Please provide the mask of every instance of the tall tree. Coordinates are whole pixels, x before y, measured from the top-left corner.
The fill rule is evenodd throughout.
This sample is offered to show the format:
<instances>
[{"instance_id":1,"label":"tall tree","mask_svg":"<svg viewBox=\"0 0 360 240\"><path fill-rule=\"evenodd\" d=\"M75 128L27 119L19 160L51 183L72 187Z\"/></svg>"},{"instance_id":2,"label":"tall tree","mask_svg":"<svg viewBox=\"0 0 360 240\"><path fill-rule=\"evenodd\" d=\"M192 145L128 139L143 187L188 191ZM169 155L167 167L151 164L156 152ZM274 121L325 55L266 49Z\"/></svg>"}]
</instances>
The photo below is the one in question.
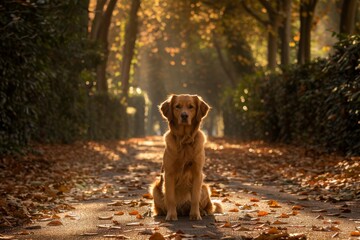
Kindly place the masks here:
<instances>
[{"instance_id":1,"label":"tall tree","mask_svg":"<svg viewBox=\"0 0 360 240\"><path fill-rule=\"evenodd\" d=\"M290 48L289 44L291 40L291 18L292 0L284 0L282 3L282 10L284 18L283 19L282 25L280 29L281 47L281 64L284 68L290 64Z\"/></svg>"},{"instance_id":2,"label":"tall tree","mask_svg":"<svg viewBox=\"0 0 360 240\"><path fill-rule=\"evenodd\" d=\"M97 88L99 92L106 92L108 91L108 87L106 75L106 70L108 57L109 53L108 44L108 35L111 22L112 14L117 2L117 0L110 0L106 9L102 17L102 19L98 32L98 41L102 50L103 54L103 58L99 65L97 67L97 81L98 83Z\"/></svg>"},{"instance_id":3,"label":"tall tree","mask_svg":"<svg viewBox=\"0 0 360 240\"><path fill-rule=\"evenodd\" d=\"M310 62L311 58L311 34L312 26L316 4L318 3L318 0L301 0L300 3L300 36L298 52L298 64L304 64Z\"/></svg>"},{"instance_id":4,"label":"tall tree","mask_svg":"<svg viewBox=\"0 0 360 240\"><path fill-rule=\"evenodd\" d=\"M280 10L280 4L283 2L280 0L275 1L276 5L274 8L269 1L265 0L258 0L265 9L268 15L267 21L262 18L247 5L245 1L242 1L244 9L252 16L262 24L267 29L268 33L268 43L267 48L268 56L267 55L268 69L273 70L276 68L277 64L278 39L279 28L282 22L283 16Z\"/></svg>"},{"instance_id":5,"label":"tall tree","mask_svg":"<svg viewBox=\"0 0 360 240\"><path fill-rule=\"evenodd\" d=\"M355 22L356 12L357 8L358 0L343 0L342 8L341 10L340 29L340 33L349 34L353 34L354 32L355 26Z\"/></svg>"},{"instance_id":6,"label":"tall tree","mask_svg":"<svg viewBox=\"0 0 360 240\"><path fill-rule=\"evenodd\" d=\"M140 7L140 0L132 0L130 10L129 21L126 27L125 38L124 48L123 53L123 59L121 67L121 72L120 81L122 85L122 98L127 102L128 96L129 84L131 64L133 58L135 45L136 40L138 31L138 11Z\"/></svg>"}]
</instances>

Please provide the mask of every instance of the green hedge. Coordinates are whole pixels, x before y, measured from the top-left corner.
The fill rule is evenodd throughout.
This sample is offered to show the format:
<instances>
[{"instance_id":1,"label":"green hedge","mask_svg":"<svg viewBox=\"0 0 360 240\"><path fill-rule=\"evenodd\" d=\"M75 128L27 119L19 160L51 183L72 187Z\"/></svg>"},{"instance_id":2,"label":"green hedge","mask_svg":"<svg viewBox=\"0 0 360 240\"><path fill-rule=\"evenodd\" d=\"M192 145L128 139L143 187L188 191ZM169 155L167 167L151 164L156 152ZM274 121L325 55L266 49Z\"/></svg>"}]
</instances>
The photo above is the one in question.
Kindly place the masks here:
<instances>
[{"instance_id":1,"label":"green hedge","mask_svg":"<svg viewBox=\"0 0 360 240\"><path fill-rule=\"evenodd\" d=\"M238 87L226 94L226 101L224 114L225 132L226 136L238 137L244 139L261 139L273 141L279 141L314 146L331 151L338 151L349 154L356 155L360 154L360 50L360 36L350 36L340 40L334 47L335 53L327 59L317 60L309 64L300 66L293 66L282 73L272 74L261 74L244 79Z\"/></svg>"},{"instance_id":2,"label":"green hedge","mask_svg":"<svg viewBox=\"0 0 360 240\"><path fill-rule=\"evenodd\" d=\"M0 155L7 153L19 151L31 141L52 142L71 142L75 140L87 138L98 139L123 137L126 125L126 114L124 108L118 100L108 97L91 95L92 91L87 84L100 57L97 46L89 41L87 34L88 14L85 1L59 0L31 1L6 1L1 3L0 26L1 24L0 46Z\"/></svg>"},{"instance_id":3,"label":"green hedge","mask_svg":"<svg viewBox=\"0 0 360 240\"><path fill-rule=\"evenodd\" d=\"M121 104L119 97L109 96L105 94L96 94L89 97L88 102L87 115L86 120L87 125L86 136L87 139L97 140L114 139L121 139L126 137L127 131L127 118L125 106Z\"/></svg>"}]
</instances>

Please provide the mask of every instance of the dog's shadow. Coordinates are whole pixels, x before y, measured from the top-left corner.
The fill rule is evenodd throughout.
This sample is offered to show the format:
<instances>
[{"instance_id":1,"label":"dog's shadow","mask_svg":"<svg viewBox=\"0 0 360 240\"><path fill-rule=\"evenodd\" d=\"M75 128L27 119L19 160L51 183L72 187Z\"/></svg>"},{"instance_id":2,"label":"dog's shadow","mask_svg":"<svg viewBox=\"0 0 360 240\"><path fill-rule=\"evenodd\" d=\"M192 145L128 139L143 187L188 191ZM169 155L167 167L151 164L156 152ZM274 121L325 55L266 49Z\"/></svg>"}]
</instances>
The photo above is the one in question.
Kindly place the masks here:
<instances>
[{"instance_id":1,"label":"dog's shadow","mask_svg":"<svg viewBox=\"0 0 360 240\"><path fill-rule=\"evenodd\" d=\"M224 235L224 233L220 231L215 223L216 221L215 216L213 215L202 216L202 220L195 221L189 219L189 216L178 216L178 221L166 221L164 216L154 216L154 221L161 222L161 226L165 227L171 232L176 233L180 235L185 238L191 238L196 237L196 239L221 239Z\"/></svg>"}]
</instances>

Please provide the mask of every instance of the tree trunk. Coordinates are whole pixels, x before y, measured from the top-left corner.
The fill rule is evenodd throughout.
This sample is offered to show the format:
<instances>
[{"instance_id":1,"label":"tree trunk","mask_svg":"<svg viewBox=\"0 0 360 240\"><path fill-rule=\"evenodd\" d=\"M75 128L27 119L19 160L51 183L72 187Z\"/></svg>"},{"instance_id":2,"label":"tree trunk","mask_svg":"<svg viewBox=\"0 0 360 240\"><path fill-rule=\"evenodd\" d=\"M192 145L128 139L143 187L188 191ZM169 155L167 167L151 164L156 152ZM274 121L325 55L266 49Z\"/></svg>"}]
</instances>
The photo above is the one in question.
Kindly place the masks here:
<instances>
[{"instance_id":1,"label":"tree trunk","mask_svg":"<svg viewBox=\"0 0 360 240\"><path fill-rule=\"evenodd\" d=\"M99 26L98 32L96 35L96 39L100 45L103 52L103 58L101 62L97 67L97 88L98 92L100 92L107 93L108 89L108 87L106 75L106 70L109 50L108 49L108 35L111 22L112 14L117 2L117 0L110 0L110 1L105 12L101 18L101 22Z\"/></svg>"},{"instance_id":2,"label":"tree trunk","mask_svg":"<svg viewBox=\"0 0 360 240\"><path fill-rule=\"evenodd\" d=\"M304 64L310 62L311 58L311 36L312 24L314 13L315 7L318 1L319 0L301 0L300 7L300 37L298 53L298 64Z\"/></svg>"},{"instance_id":3,"label":"tree trunk","mask_svg":"<svg viewBox=\"0 0 360 240\"><path fill-rule=\"evenodd\" d=\"M358 1L359 0L343 0L343 3L341 11L340 29L340 33L347 34L352 34L354 33L355 25L355 19Z\"/></svg>"},{"instance_id":4,"label":"tree trunk","mask_svg":"<svg viewBox=\"0 0 360 240\"><path fill-rule=\"evenodd\" d=\"M90 39L95 41L98 37L98 35L102 19L103 12L104 6L107 0L97 0L97 2L95 10L95 14L94 18L92 22L90 35Z\"/></svg>"},{"instance_id":5,"label":"tree trunk","mask_svg":"<svg viewBox=\"0 0 360 240\"><path fill-rule=\"evenodd\" d=\"M270 24L268 31L268 44L267 48L268 54L268 69L271 70L275 70L277 63L278 42L278 30L280 26L281 20L281 16L277 14L269 14Z\"/></svg>"},{"instance_id":6,"label":"tree trunk","mask_svg":"<svg viewBox=\"0 0 360 240\"><path fill-rule=\"evenodd\" d=\"M220 65L222 68L230 83L231 87L235 88L236 87L236 83L235 79L233 75L233 73L227 65L224 57L215 34L213 34L213 44L217 54L220 64Z\"/></svg>"},{"instance_id":7,"label":"tree trunk","mask_svg":"<svg viewBox=\"0 0 360 240\"><path fill-rule=\"evenodd\" d=\"M140 0L132 0L130 12L129 22L127 25L125 35L124 52L123 56L123 60L121 68L121 74L120 79L122 86L122 99L126 102L128 98L128 94L130 74L131 62L133 57L136 39L137 38L138 26L138 18L137 14L140 6Z\"/></svg>"},{"instance_id":8,"label":"tree trunk","mask_svg":"<svg viewBox=\"0 0 360 240\"><path fill-rule=\"evenodd\" d=\"M274 8L270 1L264 0L259 0L260 2L267 11L268 15L268 21L264 21L259 15L254 12L246 5L245 1L242 1L244 8L248 13L265 26L269 32L268 33L268 43L267 47L268 55L267 54L268 68L270 70L275 70L277 63L278 41L278 35L280 24L282 20L282 16L279 11L279 7L282 2L281 0L276 1L276 7Z\"/></svg>"},{"instance_id":9,"label":"tree trunk","mask_svg":"<svg viewBox=\"0 0 360 240\"><path fill-rule=\"evenodd\" d=\"M283 3L283 7L284 17L285 15L281 29L281 35L280 33L281 39L281 64L284 68L290 64L290 48L289 44L291 40L291 16L292 0L285 0Z\"/></svg>"},{"instance_id":10,"label":"tree trunk","mask_svg":"<svg viewBox=\"0 0 360 240\"><path fill-rule=\"evenodd\" d=\"M268 33L268 41L267 50L268 54L267 56L268 68L269 70L273 70L276 68L277 64L277 59L276 61L277 55L278 46L277 43L277 36L273 31L273 27Z\"/></svg>"}]
</instances>

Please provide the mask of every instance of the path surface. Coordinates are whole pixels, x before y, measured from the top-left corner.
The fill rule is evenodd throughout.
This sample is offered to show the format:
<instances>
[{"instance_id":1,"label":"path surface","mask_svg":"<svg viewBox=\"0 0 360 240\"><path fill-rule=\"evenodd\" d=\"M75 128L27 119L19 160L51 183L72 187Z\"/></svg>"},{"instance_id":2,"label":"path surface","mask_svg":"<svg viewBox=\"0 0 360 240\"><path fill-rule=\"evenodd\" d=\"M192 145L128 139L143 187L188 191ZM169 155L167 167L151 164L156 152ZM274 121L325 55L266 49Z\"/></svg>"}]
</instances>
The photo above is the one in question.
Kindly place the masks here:
<instances>
[{"instance_id":1,"label":"path surface","mask_svg":"<svg viewBox=\"0 0 360 240\"><path fill-rule=\"evenodd\" d=\"M0 239L152 239L188 239L331 239L360 239L357 235L360 225L359 188L346 185L332 185L323 179L323 188L314 188L319 182L318 175L328 174L326 165L319 167L321 156L314 155L310 157L299 149L288 150L280 146L268 146L262 143L241 144L222 140L209 141L206 148L207 156L205 171L207 176L206 180L212 187L212 199L221 201L226 213L213 216L204 217L202 221L190 221L185 216L174 222L166 222L163 217L154 217L149 210L152 202L148 194L148 186L158 176L162 159L163 145L160 136L142 139L134 139L127 141L96 143L77 143L74 147L58 146L39 147L42 161L50 161L49 167L58 166L66 177L57 189L69 188L61 192L61 200L53 200L53 210L49 210L49 206L44 203L43 208L36 206L30 211L32 223L13 228L0 228ZM343 160L332 157L328 164L335 169ZM342 179L345 183L358 178L353 173ZM332 172L328 177L332 179L337 176ZM34 161L39 158L34 156L27 161ZM348 159L349 164L359 159ZM52 171L50 176L58 176ZM51 189L56 184L49 184ZM59 204L68 206L60 208ZM33 170L38 175L42 175Z\"/></svg>"}]
</instances>

